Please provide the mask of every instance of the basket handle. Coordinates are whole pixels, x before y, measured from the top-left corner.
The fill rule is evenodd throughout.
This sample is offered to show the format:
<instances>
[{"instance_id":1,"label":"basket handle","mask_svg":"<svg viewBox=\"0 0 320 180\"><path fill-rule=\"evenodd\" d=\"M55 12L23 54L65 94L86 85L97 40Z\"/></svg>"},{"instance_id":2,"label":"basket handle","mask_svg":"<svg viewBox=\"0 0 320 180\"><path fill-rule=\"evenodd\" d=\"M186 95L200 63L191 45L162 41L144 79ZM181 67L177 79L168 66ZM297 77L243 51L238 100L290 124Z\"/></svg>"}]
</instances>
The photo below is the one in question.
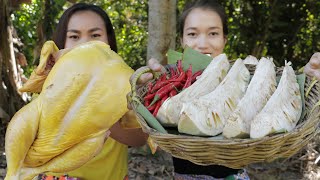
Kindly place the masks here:
<instances>
[{"instance_id":1,"label":"basket handle","mask_svg":"<svg viewBox=\"0 0 320 180\"><path fill-rule=\"evenodd\" d=\"M143 116L147 123L153 128L159 131L159 132L167 134L167 132L163 127L158 121L149 111L140 101L137 97L137 83L142 74L149 73L149 72L153 73L151 69L149 67L145 66L144 66L135 71L133 75L132 75L130 79L131 89L131 93L128 94L128 100L131 105L135 109L137 110L139 114Z\"/></svg>"},{"instance_id":2,"label":"basket handle","mask_svg":"<svg viewBox=\"0 0 320 180\"><path fill-rule=\"evenodd\" d=\"M149 67L145 66L142 67L136 70L130 78L131 90L132 96L136 96L137 84L137 83L139 79L143 74L151 72L152 74L152 70Z\"/></svg>"}]
</instances>

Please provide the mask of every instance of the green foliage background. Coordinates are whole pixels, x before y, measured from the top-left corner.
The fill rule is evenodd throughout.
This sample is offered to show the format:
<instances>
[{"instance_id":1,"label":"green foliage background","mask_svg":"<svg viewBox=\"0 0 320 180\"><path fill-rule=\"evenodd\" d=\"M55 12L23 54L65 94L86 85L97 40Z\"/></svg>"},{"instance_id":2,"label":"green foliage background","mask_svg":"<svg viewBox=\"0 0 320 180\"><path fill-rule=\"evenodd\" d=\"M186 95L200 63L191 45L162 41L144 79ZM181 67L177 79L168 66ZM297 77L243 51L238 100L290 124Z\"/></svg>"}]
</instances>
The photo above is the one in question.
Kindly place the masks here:
<instances>
[{"instance_id":1,"label":"green foliage background","mask_svg":"<svg viewBox=\"0 0 320 180\"><path fill-rule=\"evenodd\" d=\"M314 52L320 51L320 1L316 0L302 0L300 1L292 0L220 0L220 3L225 6L226 11L228 15L229 30L228 41L225 51L231 59L244 58L251 53L259 58L262 56L269 56L273 57L277 65L283 65L285 60L292 61L294 66L297 68L304 66ZM72 2L83 2L92 3L101 6L109 15L113 22L117 37L119 53L131 67L135 69L145 64L146 60L148 29L148 0L108 0L96 1L92 0L80 1L73 0ZM38 38L36 30L40 22L48 15L46 22L49 24L45 30L50 37L56 23L64 10L72 4L68 1L62 0L48 0L44 1L38 0L33 0L31 5L23 5L19 11L15 11L11 16L19 37L24 44L22 49L29 62L29 66L26 69L27 75L32 70L34 59L38 58L33 56L34 48L37 44ZM177 11L178 15L182 11L184 4L191 0L177 0ZM50 3L50 9L44 9L44 3ZM177 49L182 49L179 45L179 37L177 37Z\"/></svg>"}]
</instances>

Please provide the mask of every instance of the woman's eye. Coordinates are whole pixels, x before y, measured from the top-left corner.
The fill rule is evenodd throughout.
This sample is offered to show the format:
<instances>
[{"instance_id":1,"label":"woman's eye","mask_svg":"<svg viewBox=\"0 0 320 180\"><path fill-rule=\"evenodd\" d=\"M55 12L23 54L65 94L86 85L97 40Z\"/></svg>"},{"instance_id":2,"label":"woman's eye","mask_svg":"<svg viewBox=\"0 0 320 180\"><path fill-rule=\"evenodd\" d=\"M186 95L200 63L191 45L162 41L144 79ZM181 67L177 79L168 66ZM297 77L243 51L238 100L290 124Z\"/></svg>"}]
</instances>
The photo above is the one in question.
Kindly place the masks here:
<instances>
[{"instance_id":1,"label":"woman's eye","mask_svg":"<svg viewBox=\"0 0 320 180\"><path fill-rule=\"evenodd\" d=\"M79 36L75 35L71 35L67 37L70 39L76 40L79 39Z\"/></svg>"},{"instance_id":2,"label":"woman's eye","mask_svg":"<svg viewBox=\"0 0 320 180\"><path fill-rule=\"evenodd\" d=\"M93 34L92 37L94 38L101 37L101 35L99 34Z\"/></svg>"},{"instance_id":3,"label":"woman's eye","mask_svg":"<svg viewBox=\"0 0 320 180\"><path fill-rule=\"evenodd\" d=\"M211 32L210 35L213 36L219 35L219 33L215 32Z\"/></svg>"},{"instance_id":4,"label":"woman's eye","mask_svg":"<svg viewBox=\"0 0 320 180\"><path fill-rule=\"evenodd\" d=\"M196 33L187 33L187 36L191 36L192 37L196 36Z\"/></svg>"}]
</instances>

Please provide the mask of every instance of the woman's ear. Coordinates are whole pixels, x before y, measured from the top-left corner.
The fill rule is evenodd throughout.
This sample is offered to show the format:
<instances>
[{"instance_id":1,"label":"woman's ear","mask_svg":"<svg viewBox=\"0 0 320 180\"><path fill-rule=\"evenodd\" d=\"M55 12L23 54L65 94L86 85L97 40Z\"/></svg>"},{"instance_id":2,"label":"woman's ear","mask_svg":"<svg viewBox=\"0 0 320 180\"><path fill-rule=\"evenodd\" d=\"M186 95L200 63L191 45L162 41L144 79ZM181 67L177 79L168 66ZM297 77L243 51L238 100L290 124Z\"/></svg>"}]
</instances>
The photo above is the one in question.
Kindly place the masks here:
<instances>
[{"instance_id":1,"label":"woman's ear","mask_svg":"<svg viewBox=\"0 0 320 180\"><path fill-rule=\"evenodd\" d=\"M226 45L227 41L227 36L224 36L224 45Z\"/></svg>"}]
</instances>

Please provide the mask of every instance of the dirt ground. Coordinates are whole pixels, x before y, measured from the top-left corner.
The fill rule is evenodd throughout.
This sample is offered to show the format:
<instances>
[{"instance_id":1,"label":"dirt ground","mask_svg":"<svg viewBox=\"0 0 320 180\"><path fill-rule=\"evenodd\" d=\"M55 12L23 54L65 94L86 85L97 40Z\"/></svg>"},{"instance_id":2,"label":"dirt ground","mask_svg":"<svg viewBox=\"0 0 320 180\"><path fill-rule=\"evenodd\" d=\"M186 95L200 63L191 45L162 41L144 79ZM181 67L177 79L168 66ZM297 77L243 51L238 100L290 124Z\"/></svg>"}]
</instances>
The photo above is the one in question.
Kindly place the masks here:
<instances>
[{"instance_id":1,"label":"dirt ground","mask_svg":"<svg viewBox=\"0 0 320 180\"><path fill-rule=\"evenodd\" d=\"M319 155L320 149L320 138L318 137L307 145L307 147L295 156L284 161L278 161L268 164L266 163L250 165L247 169L252 180L295 180L306 179L315 180L320 179L320 162L317 166L314 162ZM171 155L163 151L159 151L154 155L151 154L147 146L137 148L129 148L129 179L138 180L167 180L173 179L173 168L171 160ZM4 179L6 171L6 164L4 152L4 131L2 128L1 132L0 145L0 179Z\"/></svg>"},{"instance_id":2,"label":"dirt ground","mask_svg":"<svg viewBox=\"0 0 320 180\"><path fill-rule=\"evenodd\" d=\"M314 162L319 155L320 150L319 137L317 137L315 141L310 142L306 148L298 153L293 157L289 159L284 160L280 160L270 163L263 163L253 164L247 167L246 168L252 180L316 180L320 180L320 162L317 166ZM158 151L156 155L152 155L146 151L147 147L142 148L134 148L130 149L129 153L131 157L129 163L129 175L130 179L148 180L169 179L173 179L173 169L171 160L171 156L167 153L163 151L159 152Z\"/></svg>"}]
</instances>

